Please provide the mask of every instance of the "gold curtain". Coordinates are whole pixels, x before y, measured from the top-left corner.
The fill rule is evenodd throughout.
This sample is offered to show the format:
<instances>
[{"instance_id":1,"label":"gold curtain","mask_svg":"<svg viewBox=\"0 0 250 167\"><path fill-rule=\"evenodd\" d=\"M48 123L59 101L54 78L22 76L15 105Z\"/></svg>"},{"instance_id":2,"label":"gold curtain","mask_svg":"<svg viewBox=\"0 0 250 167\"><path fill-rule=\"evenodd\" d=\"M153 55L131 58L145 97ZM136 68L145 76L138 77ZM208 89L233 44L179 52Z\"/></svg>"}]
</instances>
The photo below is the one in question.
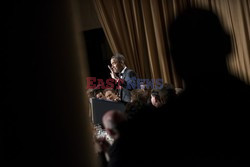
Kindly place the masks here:
<instances>
[{"instance_id":1,"label":"gold curtain","mask_svg":"<svg viewBox=\"0 0 250 167\"><path fill-rule=\"evenodd\" d=\"M125 55L128 67L135 70L139 77L148 78L162 78L164 82L172 83L177 87L181 87L182 85L181 79L176 75L171 58L170 57L168 46L167 31L168 26L171 21L177 14L188 6L196 6L211 9L217 13L221 19L225 27L232 35L232 40L234 44L233 52L231 58L228 62L231 72L250 84L250 69L249 56L250 48L249 44L250 16L250 9L248 0L175 0L93 0L94 2L99 19L102 25L107 38L113 52L119 52Z\"/></svg>"},{"instance_id":2,"label":"gold curtain","mask_svg":"<svg viewBox=\"0 0 250 167\"><path fill-rule=\"evenodd\" d=\"M166 6L170 6L174 7L178 4L185 3L185 0L181 1L177 3L173 0L163 0L165 1L157 0L94 0L94 2L99 19L102 25L107 38L113 53L118 52L122 53L126 58L128 67L134 69L138 76L144 78L162 78L164 82L172 83L177 86L181 86L181 81L175 73L171 59L170 60L168 49L166 49L167 43L167 32L166 30L168 21L175 16L171 12L179 10L166 10Z\"/></svg>"}]
</instances>

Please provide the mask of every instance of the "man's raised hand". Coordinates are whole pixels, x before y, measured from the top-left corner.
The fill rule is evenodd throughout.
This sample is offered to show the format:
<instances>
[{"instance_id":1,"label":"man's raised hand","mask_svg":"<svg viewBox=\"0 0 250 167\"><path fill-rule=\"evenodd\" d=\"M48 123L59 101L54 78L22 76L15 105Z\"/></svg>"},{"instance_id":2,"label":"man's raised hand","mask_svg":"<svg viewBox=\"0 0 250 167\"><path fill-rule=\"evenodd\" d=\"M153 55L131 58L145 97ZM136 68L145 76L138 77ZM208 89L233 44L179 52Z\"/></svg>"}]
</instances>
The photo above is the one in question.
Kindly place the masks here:
<instances>
[{"instance_id":1,"label":"man's raised hand","mask_svg":"<svg viewBox=\"0 0 250 167\"><path fill-rule=\"evenodd\" d=\"M112 68L108 65L108 69L109 67L111 74L110 72L111 78L115 79L119 79L116 75Z\"/></svg>"}]
</instances>

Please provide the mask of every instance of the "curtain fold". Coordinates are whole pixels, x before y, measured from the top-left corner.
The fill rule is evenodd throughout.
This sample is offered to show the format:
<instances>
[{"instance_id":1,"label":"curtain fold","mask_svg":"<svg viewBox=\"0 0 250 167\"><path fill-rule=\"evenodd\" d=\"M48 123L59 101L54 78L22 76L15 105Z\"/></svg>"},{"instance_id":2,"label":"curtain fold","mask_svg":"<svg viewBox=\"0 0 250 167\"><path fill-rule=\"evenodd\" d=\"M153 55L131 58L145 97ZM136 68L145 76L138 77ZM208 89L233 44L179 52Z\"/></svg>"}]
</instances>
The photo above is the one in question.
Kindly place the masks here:
<instances>
[{"instance_id":1,"label":"curtain fold","mask_svg":"<svg viewBox=\"0 0 250 167\"><path fill-rule=\"evenodd\" d=\"M250 83L250 63L249 59L250 45L249 37L250 25L250 6L248 0L179 0L93 0L96 8L97 13L113 53L120 52L126 57L128 67L134 69L140 78L162 78L164 82L175 84L175 87L182 87L182 79L176 75L173 63L171 59L169 50L167 29L170 22L174 19L177 14L187 7L191 6L207 8L218 14L225 28L232 35L233 49L232 55L228 61L229 68L232 73L248 83Z\"/></svg>"}]
</instances>

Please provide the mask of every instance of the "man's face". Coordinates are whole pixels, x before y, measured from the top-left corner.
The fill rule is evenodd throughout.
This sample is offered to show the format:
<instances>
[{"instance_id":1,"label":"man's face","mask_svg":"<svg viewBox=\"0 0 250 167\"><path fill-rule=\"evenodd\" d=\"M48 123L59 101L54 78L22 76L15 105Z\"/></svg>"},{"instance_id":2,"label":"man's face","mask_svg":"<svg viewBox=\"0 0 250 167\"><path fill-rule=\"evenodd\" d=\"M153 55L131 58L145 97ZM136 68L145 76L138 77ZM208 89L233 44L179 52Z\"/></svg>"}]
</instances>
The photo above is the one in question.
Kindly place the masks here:
<instances>
[{"instance_id":1,"label":"man's face","mask_svg":"<svg viewBox=\"0 0 250 167\"><path fill-rule=\"evenodd\" d=\"M102 92L99 92L96 96L96 98L101 99L105 99L105 97Z\"/></svg>"},{"instance_id":2,"label":"man's face","mask_svg":"<svg viewBox=\"0 0 250 167\"><path fill-rule=\"evenodd\" d=\"M157 108L161 106L162 105L160 101L157 97L151 95L151 101L152 105L156 107Z\"/></svg>"},{"instance_id":3,"label":"man's face","mask_svg":"<svg viewBox=\"0 0 250 167\"><path fill-rule=\"evenodd\" d=\"M116 95L111 91L106 91L105 96L106 99L112 101L114 101L116 97Z\"/></svg>"},{"instance_id":4,"label":"man's face","mask_svg":"<svg viewBox=\"0 0 250 167\"><path fill-rule=\"evenodd\" d=\"M111 62L112 68L115 73L119 73L123 70L124 66L124 64L120 62L116 59L111 59Z\"/></svg>"}]
</instances>

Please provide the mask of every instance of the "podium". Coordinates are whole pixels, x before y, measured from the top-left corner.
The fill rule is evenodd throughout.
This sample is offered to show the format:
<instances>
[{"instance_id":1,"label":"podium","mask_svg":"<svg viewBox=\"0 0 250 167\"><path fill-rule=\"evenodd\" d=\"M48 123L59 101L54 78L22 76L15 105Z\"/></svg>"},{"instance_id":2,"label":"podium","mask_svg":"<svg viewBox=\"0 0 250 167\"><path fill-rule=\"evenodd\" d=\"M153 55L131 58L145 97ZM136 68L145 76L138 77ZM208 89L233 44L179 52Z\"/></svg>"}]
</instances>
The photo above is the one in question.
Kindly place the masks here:
<instances>
[{"instance_id":1,"label":"podium","mask_svg":"<svg viewBox=\"0 0 250 167\"><path fill-rule=\"evenodd\" d=\"M90 110L92 117L92 121L95 125L100 124L102 124L102 118L105 113L110 110L118 110L122 112L126 112L125 111L126 106L121 102L117 102L109 101L101 99L90 98L90 106L91 110Z\"/></svg>"}]
</instances>

